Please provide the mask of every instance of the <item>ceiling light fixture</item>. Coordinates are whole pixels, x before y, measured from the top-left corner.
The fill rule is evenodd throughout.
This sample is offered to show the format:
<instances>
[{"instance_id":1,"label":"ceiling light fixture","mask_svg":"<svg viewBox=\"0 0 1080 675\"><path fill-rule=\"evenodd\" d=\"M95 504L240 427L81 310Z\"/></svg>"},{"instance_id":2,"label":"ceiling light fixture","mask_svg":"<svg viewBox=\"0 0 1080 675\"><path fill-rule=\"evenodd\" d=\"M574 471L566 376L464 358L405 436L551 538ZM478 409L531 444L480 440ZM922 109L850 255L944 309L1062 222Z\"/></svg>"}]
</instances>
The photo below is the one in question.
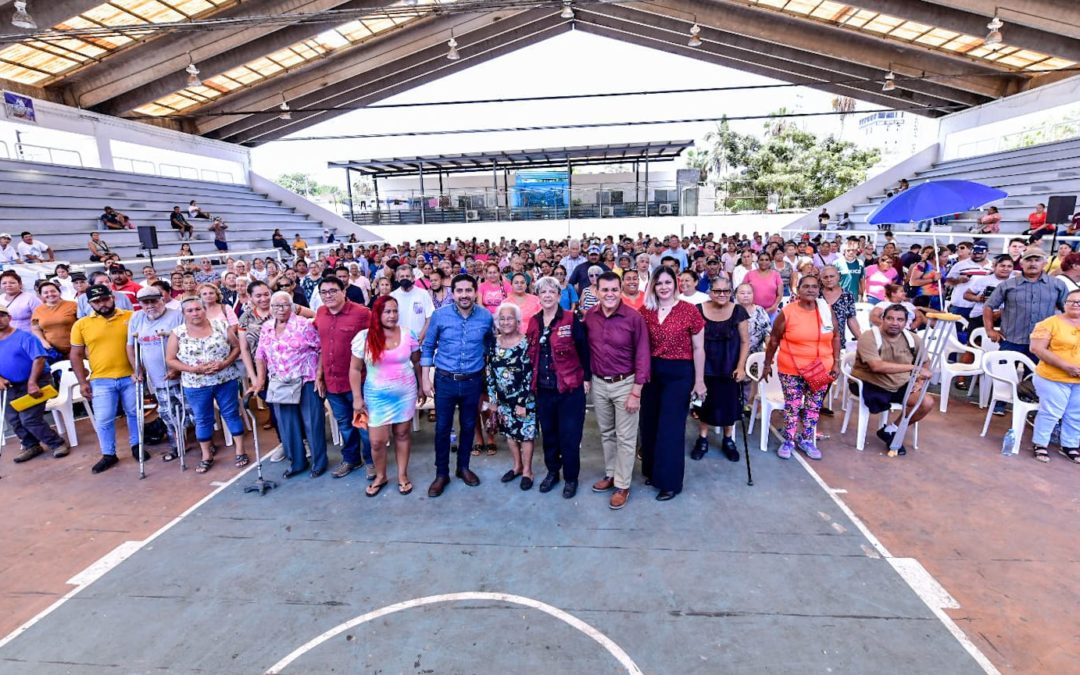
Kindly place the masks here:
<instances>
[{"instance_id":1,"label":"ceiling light fixture","mask_svg":"<svg viewBox=\"0 0 1080 675\"><path fill-rule=\"evenodd\" d=\"M454 38L452 30L451 31L450 38L447 43L449 49L446 55L447 60L455 61L460 59L460 55L457 49L458 44Z\"/></svg>"},{"instance_id":2,"label":"ceiling light fixture","mask_svg":"<svg viewBox=\"0 0 1080 675\"><path fill-rule=\"evenodd\" d=\"M883 92L890 92L896 90L895 77L892 69L885 74L882 89Z\"/></svg>"},{"instance_id":3,"label":"ceiling light fixture","mask_svg":"<svg viewBox=\"0 0 1080 675\"><path fill-rule=\"evenodd\" d=\"M285 97L284 93L282 93L282 102L279 107L280 112L277 119L284 120L292 120L291 111L289 106Z\"/></svg>"},{"instance_id":4,"label":"ceiling light fixture","mask_svg":"<svg viewBox=\"0 0 1080 675\"><path fill-rule=\"evenodd\" d=\"M202 82L199 77L200 72L194 63L192 62L185 68L185 72L188 74L187 83L187 87L197 87L202 86Z\"/></svg>"},{"instance_id":5,"label":"ceiling light fixture","mask_svg":"<svg viewBox=\"0 0 1080 675\"><path fill-rule=\"evenodd\" d=\"M564 19L570 20L575 18L575 14L571 6L571 0L563 0L563 7L561 12L560 17Z\"/></svg>"},{"instance_id":6,"label":"ceiling light fixture","mask_svg":"<svg viewBox=\"0 0 1080 675\"><path fill-rule=\"evenodd\" d=\"M987 25L989 31L983 43L987 46L994 46L1002 44L1002 36L1001 29L1004 25L1004 23L999 17L995 16Z\"/></svg>"},{"instance_id":7,"label":"ceiling light fixture","mask_svg":"<svg viewBox=\"0 0 1080 675\"><path fill-rule=\"evenodd\" d=\"M703 43L699 36L701 32L701 27L697 24L695 16L694 23L689 31L690 37L687 43L688 46L693 48L700 47Z\"/></svg>"},{"instance_id":8,"label":"ceiling light fixture","mask_svg":"<svg viewBox=\"0 0 1080 675\"><path fill-rule=\"evenodd\" d=\"M16 27L35 31L38 27L35 21L27 11L27 6L28 2L24 0L16 0L14 3L15 10L12 17L12 24Z\"/></svg>"}]
</instances>

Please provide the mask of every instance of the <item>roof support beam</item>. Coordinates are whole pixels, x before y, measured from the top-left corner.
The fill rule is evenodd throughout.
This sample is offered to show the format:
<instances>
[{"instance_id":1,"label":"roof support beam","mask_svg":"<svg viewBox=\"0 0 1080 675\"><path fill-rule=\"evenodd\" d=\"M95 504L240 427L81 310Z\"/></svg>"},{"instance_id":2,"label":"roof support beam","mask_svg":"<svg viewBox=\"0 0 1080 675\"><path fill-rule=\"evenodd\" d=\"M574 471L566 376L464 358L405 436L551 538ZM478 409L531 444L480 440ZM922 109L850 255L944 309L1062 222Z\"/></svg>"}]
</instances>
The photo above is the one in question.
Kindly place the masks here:
<instances>
[{"instance_id":1,"label":"roof support beam","mask_svg":"<svg viewBox=\"0 0 1080 675\"><path fill-rule=\"evenodd\" d=\"M1080 4L1073 0L1002 0L998 3L987 0L926 0L934 4L985 16L990 12L996 10L999 16L1006 24L1003 34L1005 44L1012 44L1009 25L1022 25L1053 34L1058 34L1080 39Z\"/></svg>"},{"instance_id":2,"label":"roof support beam","mask_svg":"<svg viewBox=\"0 0 1080 675\"><path fill-rule=\"evenodd\" d=\"M876 81L846 85L822 84L837 78L834 72L744 50L731 48L706 42L703 46L689 51L683 40L673 41L668 37L645 31L634 24L599 19L593 15L585 15L578 21L577 30L711 63L775 79L802 85L888 107L946 106L953 105L951 101L930 97L899 89L891 95L880 91L880 83ZM931 108L923 114L936 118L942 115Z\"/></svg>"},{"instance_id":3,"label":"roof support beam","mask_svg":"<svg viewBox=\"0 0 1080 675\"><path fill-rule=\"evenodd\" d=\"M701 51L712 51L736 60L750 63L769 63L775 67L781 62L790 62L784 67L796 73L801 66L805 73L818 71L824 80L866 80L866 83L847 85L849 89L879 92L886 70L860 65L854 54L842 59L792 48L784 44L777 44L729 32L705 27L699 36L706 42L701 48L690 48L685 45L688 27L684 20L661 17L634 9L612 5L594 5L582 9L583 20L626 31L642 37L654 37L681 47L681 54L693 58ZM901 78L894 93L883 97L901 101L906 105L913 103L939 104L943 102L959 103L968 106L980 105L992 99L951 87L949 82L905 81L901 72ZM916 93L916 97L906 97L904 90ZM620 25L612 24L612 20L619 21Z\"/></svg>"},{"instance_id":4,"label":"roof support beam","mask_svg":"<svg viewBox=\"0 0 1080 675\"><path fill-rule=\"evenodd\" d=\"M988 31L986 25L993 16L995 3L977 3L981 9L977 13L955 8L965 3L948 2L948 5L936 4L931 0L847 0L853 6L977 37L985 36ZM1055 30L1042 30L1014 22L1008 18L1009 10L1002 8L1007 26L1004 31L1006 44L1080 62L1080 41L1063 34L1057 27L1061 25L1054 20ZM1077 22L1080 24L1080 12L1076 2L1068 2L1069 7L1077 13ZM1080 25L1075 29L1080 36Z\"/></svg>"},{"instance_id":5,"label":"roof support beam","mask_svg":"<svg viewBox=\"0 0 1080 675\"><path fill-rule=\"evenodd\" d=\"M648 4L632 5L646 12L677 17L687 23L693 15L702 26L722 26L725 31L758 39L776 45L851 61L885 71L891 70L907 73L924 73L929 76L958 75L947 80L948 86L991 98L998 98L1008 93L1008 80L1020 77L1000 68L980 63L966 57L934 53L922 48L885 41L878 37L791 16L775 10L752 8L726 0L657 0Z\"/></svg>"},{"instance_id":6,"label":"roof support beam","mask_svg":"<svg viewBox=\"0 0 1080 675\"><path fill-rule=\"evenodd\" d=\"M236 30L216 30L172 33L167 40L158 40L152 49L122 50L117 54L67 77L57 85L66 88L68 97L82 107L95 109L106 114L117 115L184 88L187 84L184 69L189 63L189 55L197 63L203 79L220 74L249 61L315 35L327 29L329 24L304 24L285 27L279 24L267 26L252 25ZM259 3L244 3L216 14L214 18L235 18L266 15L313 14L332 9L378 6L378 0L269 0Z\"/></svg>"}]
</instances>

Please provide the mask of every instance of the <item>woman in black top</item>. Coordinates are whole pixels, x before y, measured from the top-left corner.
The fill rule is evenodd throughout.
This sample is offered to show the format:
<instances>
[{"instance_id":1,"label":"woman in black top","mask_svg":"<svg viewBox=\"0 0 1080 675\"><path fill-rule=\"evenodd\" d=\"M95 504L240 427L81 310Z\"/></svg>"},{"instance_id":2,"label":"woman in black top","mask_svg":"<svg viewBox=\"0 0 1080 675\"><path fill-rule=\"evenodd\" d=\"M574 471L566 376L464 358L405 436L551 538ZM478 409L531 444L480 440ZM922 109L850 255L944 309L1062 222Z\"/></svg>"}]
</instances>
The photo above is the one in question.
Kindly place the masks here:
<instances>
[{"instance_id":1,"label":"woman in black top","mask_svg":"<svg viewBox=\"0 0 1080 675\"><path fill-rule=\"evenodd\" d=\"M730 281L722 276L711 281L709 292L710 299L698 306L705 320L704 338L706 398L698 409L699 437L691 452L691 459L700 460L709 450L708 434L711 427L722 426L724 435L721 447L724 456L730 461L737 462L740 456L733 438L734 425L742 413L740 402L741 383L745 378L745 365L749 350L749 316L742 306L732 301L732 289Z\"/></svg>"}]
</instances>

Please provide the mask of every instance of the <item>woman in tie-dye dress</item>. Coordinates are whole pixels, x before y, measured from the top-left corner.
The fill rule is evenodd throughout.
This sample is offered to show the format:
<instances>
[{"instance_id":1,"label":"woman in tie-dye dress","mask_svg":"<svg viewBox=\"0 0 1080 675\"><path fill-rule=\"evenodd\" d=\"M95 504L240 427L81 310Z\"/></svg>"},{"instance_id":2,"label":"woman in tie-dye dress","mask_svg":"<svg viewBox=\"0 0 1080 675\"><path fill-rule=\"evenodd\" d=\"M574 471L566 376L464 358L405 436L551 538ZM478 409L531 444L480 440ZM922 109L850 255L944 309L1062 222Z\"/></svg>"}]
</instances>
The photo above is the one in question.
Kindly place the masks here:
<instances>
[{"instance_id":1,"label":"woman in tie-dye dress","mask_svg":"<svg viewBox=\"0 0 1080 675\"><path fill-rule=\"evenodd\" d=\"M417 406L417 383L420 377L419 344L416 334L400 327L398 323L398 302L391 296L381 296L374 302L369 328L358 333L353 339L350 379L356 412L366 412L376 476L365 494L374 497L387 483L387 444L392 433L395 444L400 494L410 494L412 487L407 472L411 443L411 422Z\"/></svg>"}]
</instances>

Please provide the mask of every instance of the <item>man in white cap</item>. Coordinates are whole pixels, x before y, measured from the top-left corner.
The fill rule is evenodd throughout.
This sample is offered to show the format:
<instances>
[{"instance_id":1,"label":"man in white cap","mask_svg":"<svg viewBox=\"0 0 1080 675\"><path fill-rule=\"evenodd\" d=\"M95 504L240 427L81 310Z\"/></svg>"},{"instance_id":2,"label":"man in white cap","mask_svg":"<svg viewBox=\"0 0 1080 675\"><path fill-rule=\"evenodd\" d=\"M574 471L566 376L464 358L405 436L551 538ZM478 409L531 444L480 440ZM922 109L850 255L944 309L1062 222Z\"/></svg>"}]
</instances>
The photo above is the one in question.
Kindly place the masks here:
<instances>
[{"instance_id":1,"label":"man in white cap","mask_svg":"<svg viewBox=\"0 0 1080 675\"><path fill-rule=\"evenodd\" d=\"M5 264L9 264L22 262L16 247L11 245L12 237L11 233L0 233L0 263Z\"/></svg>"},{"instance_id":2,"label":"man in white cap","mask_svg":"<svg viewBox=\"0 0 1080 675\"><path fill-rule=\"evenodd\" d=\"M128 327L126 352L137 382L145 375L158 403L158 415L166 425L170 449L163 457L163 461L172 461L178 457L178 447L175 435L175 417L183 407L179 373L168 368L165 363L163 345L167 342L170 332L184 321L180 310L166 308L166 299L157 285L140 288L136 295L142 309L132 315ZM141 347L142 372L135 370L135 349L136 339Z\"/></svg>"}]
</instances>

